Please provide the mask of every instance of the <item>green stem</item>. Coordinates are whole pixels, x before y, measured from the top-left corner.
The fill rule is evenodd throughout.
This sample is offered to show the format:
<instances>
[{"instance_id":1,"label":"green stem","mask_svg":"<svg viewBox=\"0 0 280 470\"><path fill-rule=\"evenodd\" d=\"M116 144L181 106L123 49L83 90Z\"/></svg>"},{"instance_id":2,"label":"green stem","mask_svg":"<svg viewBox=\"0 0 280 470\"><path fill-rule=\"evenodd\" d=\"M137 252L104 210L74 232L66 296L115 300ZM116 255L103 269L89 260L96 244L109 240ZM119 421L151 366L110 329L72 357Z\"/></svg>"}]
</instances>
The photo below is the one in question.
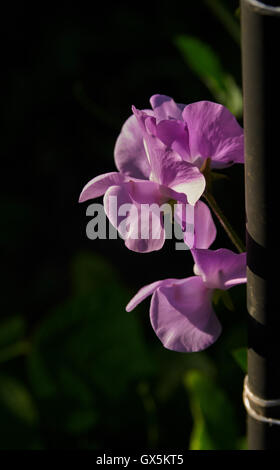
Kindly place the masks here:
<instances>
[{"instance_id":1,"label":"green stem","mask_svg":"<svg viewBox=\"0 0 280 470\"><path fill-rule=\"evenodd\" d=\"M239 237L236 233L231 225L218 205L215 199L211 193L207 192L206 191L203 195L210 207L213 211L226 232L232 242L238 250L241 253L246 251L246 247L245 246Z\"/></svg>"}]
</instances>

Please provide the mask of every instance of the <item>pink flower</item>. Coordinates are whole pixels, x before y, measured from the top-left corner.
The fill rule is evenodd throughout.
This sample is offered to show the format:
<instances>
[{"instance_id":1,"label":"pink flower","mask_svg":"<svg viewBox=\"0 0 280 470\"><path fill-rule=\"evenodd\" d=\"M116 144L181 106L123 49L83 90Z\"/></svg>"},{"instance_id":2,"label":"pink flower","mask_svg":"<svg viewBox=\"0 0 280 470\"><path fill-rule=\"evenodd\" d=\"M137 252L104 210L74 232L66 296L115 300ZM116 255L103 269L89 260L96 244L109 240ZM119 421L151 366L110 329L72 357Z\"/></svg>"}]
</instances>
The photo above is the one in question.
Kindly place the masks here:
<instances>
[{"instance_id":1,"label":"pink flower","mask_svg":"<svg viewBox=\"0 0 280 470\"><path fill-rule=\"evenodd\" d=\"M164 245L165 235L162 214L154 214L153 223L149 229L149 236L145 239L136 236L142 223L140 207L144 204L155 204L159 206L170 201L184 205L188 203L195 206L195 248L208 248L215 238L216 230L209 209L201 202L197 204L205 188L205 179L200 169L205 159L210 158L212 167L221 168L236 162L243 162L243 132L232 114L221 105L206 101L185 105L176 104L171 98L163 95L154 95L151 99L152 110L140 111L133 107L133 114L124 124L115 146L115 162L119 172L107 173L94 178L85 186L80 196L80 202L104 195L104 209L110 221L119 231L120 235L124 236L122 223L123 217L111 210L110 199L114 197L119 208L125 204L130 204L127 217L129 229L125 239L126 246L133 251L148 252L159 249ZM213 233L202 245L197 241L202 239L205 226L209 228L208 234ZM185 220L175 213L176 220L184 225ZM184 239L187 243L187 234Z\"/></svg>"},{"instance_id":2,"label":"pink flower","mask_svg":"<svg viewBox=\"0 0 280 470\"><path fill-rule=\"evenodd\" d=\"M153 329L164 346L168 349L180 352L194 352L206 349L216 341L221 332L221 325L214 312L211 301L214 288L226 290L236 285L246 283L246 253L236 254L226 249L221 249L214 251L203 249L196 249L192 251L195 263L195 275L186 279L168 279L155 282L142 288L132 299L126 307L126 311L131 311L148 296L152 295L150 310L150 318Z\"/></svg>"},{"instance_id":3,"label":"pink flower","mask_svg":"<svg viewBox=\"0 0 280 470\"><path fill-rule=\"evenodd\" d=\"M146 132L155 136L168 147L177 152L182 159L201 169L204 159L211 158L211 164L213 168L223 168L235 163L244 163L244 139L243 130L229 110L220 104L208 101L200 101L187 105L175 103L173 99L167 96L158 94L152 96L150 100L152 110L139 111L133 108L134 114L125 123L116 143L115 150L115 160L117 168L124 174L142 178L150 178L150 166L147 160L143 142L143 130L139 126L139 121L142 117Z\"/></svg>"}]
</instances>

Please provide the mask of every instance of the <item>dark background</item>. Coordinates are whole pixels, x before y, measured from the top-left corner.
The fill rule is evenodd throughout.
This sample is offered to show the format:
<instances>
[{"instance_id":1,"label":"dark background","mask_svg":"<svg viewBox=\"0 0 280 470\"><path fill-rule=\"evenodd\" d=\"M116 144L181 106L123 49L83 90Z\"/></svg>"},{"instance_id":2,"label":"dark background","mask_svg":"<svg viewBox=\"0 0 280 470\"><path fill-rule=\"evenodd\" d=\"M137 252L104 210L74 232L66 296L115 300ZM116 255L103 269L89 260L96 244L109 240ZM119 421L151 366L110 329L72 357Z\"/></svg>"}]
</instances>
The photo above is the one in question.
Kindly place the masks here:
<instances>
[{"instance_id":1,"label":"dark background","mask_svg":"<svg viewBox=\"0 0 280 470\"><path fill-rule=\"evenodd\" d=\"M89 7L82 3L53 5L17 2L5 8L2 18L2 168L1 227L0 238L3 249L0 331L0 448L48 449L176 448L244 448L245 416L241 401L243 373L236 360L245 344L245 291L243 287L232 289L229 298L220 298L215 308L225 329L219 341L205 353L181 354L164 350L150 326L148 313L149 299L131 313L126 313L125 306L133 294L142 286L156 280L171 277L186 277L192 274L192 258L188 252L174 251L174 241L168 241L161 251L144 255L129 251L121 240L90 240L85 236L87 203L78 205L78 197L84 185L96 175L115 170L113 155L114 145L123 123L130 116L132 103L140 109L149 107L149 97L156 93L167 94L181 104L206 99L223 102L227 92L226 74L231 74L237 87L241 86L240 50L238 43L238 1L214 1L196 2L168 1L103 3ZM244 230L243 167L239 165L226 171L229 179L218 180L214 188L219 201L241 236ZM178 44L178 37L196 37L206 48L186 57ZM219 234L212 248L233 247L219 227Z\"/></svg>"}]
</instances>

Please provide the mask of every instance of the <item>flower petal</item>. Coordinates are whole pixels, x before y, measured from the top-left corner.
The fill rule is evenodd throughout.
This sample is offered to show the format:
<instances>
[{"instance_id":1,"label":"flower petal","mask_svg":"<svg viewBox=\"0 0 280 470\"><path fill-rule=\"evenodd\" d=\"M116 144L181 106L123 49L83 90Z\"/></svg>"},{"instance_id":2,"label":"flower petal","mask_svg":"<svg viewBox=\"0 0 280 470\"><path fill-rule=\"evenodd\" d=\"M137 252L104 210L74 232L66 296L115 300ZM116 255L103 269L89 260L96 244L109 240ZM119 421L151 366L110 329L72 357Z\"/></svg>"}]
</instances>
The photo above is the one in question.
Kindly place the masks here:
<instances>
[{"instance_id":1,"label":"flower petal","mask_svg":"<svg viewBox=\"0 0 280 470\"><path fill-rule=\"evenodd\" d=\"M162 216L160 211L155 210L143 211L141 204L134 201L130 193L131 182L118 186L113 186L108 189L104 197L104 209L107 216L111 223L118 231L120 235L125 241L125 245L132 251L144 253L161 249L164 243L165 239Z\"/></svg>"},{"instance_id":2,"label":"flower petal","mask_svg":"<svg viewBox=\"0 0 280 470\"><path fill-rule=\"evenodd\" d=\"M186 195L189 203L194 205L204 191L205 187L205 179L203 175L197 167L183 160L178 153L167 147L157 138L151 135L146 135L144 139L146 149L151 166L153 180L165 186L170 188L178 193L182 193Z\"/></svg>"},{"instance_id":3,"label":"flower petal","mask_svg":"<svg viewBox=\"0 0 280 470\"><path fill-rule=\"evenodd\" d=\"M192 205L196 203L203 193L205 188L205 179L203 175L198 168L194 166L183 160L177 161L173 158L166 158L162 160L162 170L161 168L162 175L161 177L162 183L171 188L175 191L179 193L184 193L187 197L188 203Z\"/></svg>"},{"instance_id":4,"label":"flower petal","mask_svg":"<svg viewBox=\"0 0 280 470\"><path fill-rule=\"evenodd\" d=\"M189 144L193 162L201 166L202 161L209 157L211 158L213 168L223 168L234 163L244 163L244 141L243 130L229 110L222 105L208 101L202 101L190 104L185 107L182 114L184 120L187 124L189 133Z\"/></svg>"},{"instance_id":5,"label":"flower petal","mask_svg":"<svg viewBox=\"0 0 280 470\"><path fill-rule=\"evenodd\" d=\"M206 288L200 277L191 277L187 279L174 281L173 285L163 286L156 289L153 295L150 310L150 317L152 326L156 334L166 348L180 352L194 352L204 350L216 341L221 332L221 326L212 308L211 301L212 290Z\"/></svg>"},{"instance_id":6,"label":"flower petal","mask_svg":"<svg viewBox=\"0 0 280 470\"><path fill-rule=\"evenodd\" d=\"M140 289L137 293L130 301L126 307L126 311L130 312L131 311L140 303L149 296L153 294L156 289L161 286L171 284L175 281L177 280L173 279L167 279L165 280L160 280L152 283Z\"/></svg>"},{"instance_id":7,"label":"flower petal","mask_svg":"<svg viewBox=\"0 0 280 470\"><path fill-rule=\"evenodd\" d=\"M117 139L114 151L115 163L120 172L126 175L133 176L136 178L144 179L148 179L150 174L150 166L145 151L143 143L143 132L135 115L131 115L125 122ZM152 110L145 110L146 115L153 115Z\"/></svg>"},{"instance_id":8,"label":"flower petal","mask_svg":"<svg viewBox=\"0 0 280 470\"><path fill-rule=\"evenodd\" d=\"M126 180L125 176L120 173L116 172L111 172L109 173L103 174L96 177L89 181L83 189L81 193L79 198L79 202L84 202L84 201L98 197L104 194L109 187L115 185L120 185Z\"/></svg>"},{"instance_id":9,"label":"flower petal","mask_svg":"<svg viewBox=\"0 0 280 470\"><path fill-rule=\"evenodd\" d=\"M174 120L163 120L157 124L155 134L167 147L171 148L178 153L181 157L187 161L191 160L190 159L189 140L189 135L187 125L182 121L177 120L173 119Z\"/></svg>"},{"instance_id":10,"label":"flower petal","mask_svg":"<svg viewBox=\"0 0 280 470\"><path fill-rule=\"evenodd\" d=\"M184 241L190 249L198 248L199 249L207 249L215 240L217 231L210 210L206 204L198 200L194 207L186 206L182 204L176 204L175 209L174 216L184 232Z\"/></svg>"},{"instance_id":11,"label":"flower petal","mask_svg":"<svg viewBox=\"0 0 280 470\"><path fill-rule=\"evenodd\" d=\"M176 173L176 168L178 163L182 161L181 157L175 152L162 143L159 139L154 136L146 134L144 138L144 143L147 155L151 165L151 178L155 181L170 187L169 182L173 180Z\"/></svg>"},{"instance_id":12,"label":"flower petal","mask_svg":"<svg viewBox=\"0 0 280 470\"><path fill-rule=\"evenodd\" d=\"M152 181L146 181L133 179L126 183L129 193L134 202L141 204L158 204L159 207L170 200L176 200L186 204L187 198L185 194L179 193L164 185L159 184Z\"/></svg>"},{"instance_id":13,"label":"flower petal","mask_svg":"<svg viewBox=\"0 0 280 470\"><path fill-rule=\"evenodd\" d=\"M210 250L194 249L192 253L195 263L195 273L202 277L203 281L208 288L216 288L225 290L236 285L248 282L247 281L246 272L246 253L237 254L227 249L219 249L214 251Z\"/></svg>"},{"instance_id":14,"label":"flower petal","mask_svg":"<svg viewBox=\"0 0 280 470\"><path fill-rule=\"evenodd\" d=\"M166 149L166 147L160 140L156 138L153 132L156 128L151 124L151 118L147 115L145 111L139 110L133 106L132 107L133 112L138 124L140 129L142 133L142 139L146 157L146 159L149 165L149 179L156 182L161 183L161 162L162 156Z\"/></svg>"},{"instance_id":15,"label":"flower petal","mask_svg":"<svg viewBox=\"0 0 280 470\"><path fill-rule=\"evenodd\" d=\"M154 135L148 132L146 128L146 122L150 119L144 112L140 111L133 107L133 111L138 120L139 125L142 129L144 145L146 152L148 162L149 161L151 170L150 179L155 182L159 183L172 189L178 193L182 193L186 195L189 203L193 205L201 196L205 188L205 178L197 167L188 162L183 160L181 156L175 151L168 147L158 138Z\"/></svg>"},{"instance_id":16,"label":"flower petal","mask_svg":"<svg viewBox=\"0 0 280 470\"><path fill-rule=\"evenodd\" d=\"M211 212L208 206L202 201L198 201L195 206L194 211L194 248L206 249L210 247L214 241L216 237L217 232L215 224L212 217Z\"/></svg>"},{"instance_id":17,"label":"flower petal","mask_svg":"<svg viewBox=\"0 0 280 470\"><path fill-rule=\"evenodd\" d=\"M182 112L185 106L185 105L181 104L177 104L171 97L165 95L155 94L150 98L150 102L154 112L154 114L158 122L164 119L175 119L182 120Z\"/></svg>"},{"instance_id":18,"label":"flower petal","mask_svg":"<svg viewBox=\"0 0 280 470\"><path fill-rule=\"evenodd\" d=\"M140 204L149 204L156 203L160 205L166 200L166 197L162 194L161 189L161 185L155 182L146 180L146 181L142 180L138 180L134 179L125 184L131 198L136 202Z\"/></svg>"}]
</instances>

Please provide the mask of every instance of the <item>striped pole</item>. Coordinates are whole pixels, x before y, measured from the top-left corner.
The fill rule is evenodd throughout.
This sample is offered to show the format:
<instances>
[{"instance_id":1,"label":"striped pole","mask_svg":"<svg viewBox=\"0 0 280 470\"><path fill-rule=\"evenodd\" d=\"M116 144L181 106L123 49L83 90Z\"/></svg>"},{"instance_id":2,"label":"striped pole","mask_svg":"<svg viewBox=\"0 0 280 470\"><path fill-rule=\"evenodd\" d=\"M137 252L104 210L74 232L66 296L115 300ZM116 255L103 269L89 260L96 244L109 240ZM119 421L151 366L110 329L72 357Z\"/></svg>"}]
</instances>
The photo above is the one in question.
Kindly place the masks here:
<instances>
[{"instance_id":1,"label":"striped pole","mask_svg":"<svg viewBox=\"0 0 280 470\"><path fill-rule=\"evenodd\" d=\"M241 0L242 65L244 106L245 156L245 183L247 228L247 271L248 275L247 294L248 318L248 373L244 388L244 401L248 416L248 449L280 449L280 443L280 2L272 1Z\"/></svg>"}]
</instances>

